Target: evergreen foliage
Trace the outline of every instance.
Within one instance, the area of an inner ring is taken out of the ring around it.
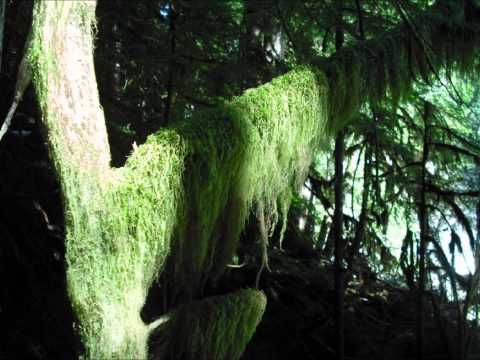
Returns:
[[[388,94],[394,107],[410,93],[414,81],[420,79],[427,81],[437,78],[441,69],[445,69],[449,72],[456,70],[464,72],[472,71],[477,49],[480,29],[476,19],[480,10],[471,2],[467,2],[464,8],[456,2],[439,2],[414,20],[404,19],[404,24],[379,37],[342,49],[329,58],[324,66],[330,86],[330,118],[329,129],[334,132],[343,127],[359,109],[366,100],[375,103],[383,101]]]

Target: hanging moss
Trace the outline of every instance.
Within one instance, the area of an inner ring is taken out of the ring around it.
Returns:
[[[131,155],[125,167],[111,174],[111,181],[101,184],[96,191],[93,184],[82,190],[91,181],[74,176],[65,179],[69,198],[70,224],[67,239],[69,290],[80,321],[89,357],[107,354],[111,357],[133,354],[143,356],[146,350],[141,348],[149,334],[138,317],[149,287],[162,267],[172,245],[171,261],[165,276],[174,297],[180,294],[182,302],[197,296],[206,279],[222,271],[234,254],[239,236],[251,207],[262,203],[263,209],[258,215],[265,219],[265,231],[269,231],[278,219],[277,201],[303,180],[313,152],[321,138],[326,106],[321,106],[322,90],[314,73],[307,69],[300,69],[224,105],[219,111],[202,113],[199,118],[153,135]],[[99,339],[97,334],[103,334],[104,339]]]
[[[259,219],[263,219],[264,234],[271,233],[279,218],[278,203],[284,211],[289,198],[288,194],[304,180],[314,151],[323,139],[327,119],[326,92],[326,79],[307,68],[299,68],[261,87],[254,89],[214,110],[201,113],[191,121],[180,124],[175,127],[185,140],[188,154],[185,160],[185,202],[176,232],[170,262],[164,277],[169,282],[173,303],[179,294],[186,299],[198,296],[207,279],[218,274],[233,257],[239,237],[249,212],[253,209]]]
[[[329,96],[330,120],[328,124],[329,132],[334,133],[344,127],[365,101],[378,102],[390,98],[394,106],[409,94],[414,82],[419,79],[429,81],[444,70],[448,72],[455,70],[464,72],[475,71],[473,66],[478,49],[480,34],[478,19],[479,8],[471,2],[438,1],[436,5],[422,15],[410,20],[410,24],[404,24],[381,36],[341,50],[328,59],[319,61],[316,65],[326,71],[330,90]]]
[[[326,79],[306,68],[300,68],[288,74],[225,104],[215,111],[198,114],[194,120],[181,123],[150,136],[146,143],[133,152],[123,169],[113,170],[94,160],[96,155],[95,148],[84,145],[96,140],[88,130],[88,122],[80,129],[70,128],[76,119],[68,117],[70,103],[80,99],[69,99],[69,94],[59,91],[68,75],[57,64],[62,62],[65,55],[44,37],[61,31],[47,28],[45,8],[56,4],[39,2],[31,59],[36,88],[49,134],[50,149],[60,177],[65,202],[67,279],[69,295],[79,322],[79,330],[86,348],[85,358],[145,358],[149,328],[140,320],[140,312],[151,284],[162,269],[169,253],[172,260],[165,271],[173,299],[181,294],[184,302],[198,295],[205,281],[221,271],[226,263],[230,262],[247,215],[253,209],[263,209],[258,214],[264,221],[264,232],[269,232],[278,220],[277,201],[288,198],[287,194],[304,179],[313,152],[322,138],[322,130],[326,120]],[[238,323],[224,316],[217,325],[233,333]],[[231,295],[229,309],[241,302]],[[86,16],[81,16],[77,22],[82,24]],[[49,53],[53,61],[44,61]]]
[[[171,360],[177,359],[188,360],[221,360],[225,359],[232,360],[239,359],[252,336],[261,318],[266,306],[266,298],[263,293],[253,290],[241,290],[229,295],[214,297],[184,305],[174,311],[167,322],[160,326],[152,336],[150,342],[154,359]]]

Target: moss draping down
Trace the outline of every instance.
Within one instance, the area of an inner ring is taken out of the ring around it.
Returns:
[[[187,299],[196,296],[207,279],[221,271],[234,255],[238,239],[250,210],[254,210],[262,221],[265,233],[271,233],[286,207],[291,190],[300,185],[306,175],[313,152],[322,140],[327,119],[326,92],[326,79],[307,68],[299,68],[263,86],[256,88],[212,111],[203,112],[192,120],[175,126],[187,145],[187,153],[185,161],[184,192],[185,201],[179,215],[179,221],[172,246],[172,254],[165,278],[171,285],[172,297],[182,293]]]
[[[88,132],[88,118],[83,127],[68,128],[78,120],[66,117],[72,100],[60,90],[70,74],[57,65],[65,60],[57,42],[45,39],[45,34],[68,36],[71,30],[76,37],[83,37],[69,28],[74,20],[75,11],[84,11],[71,4],[70,12],[61,7],[69,21],[51,23],[65,25],[68,30],[34,31],[31,61],[43,116],[49,132],[50,147],[61,181],[65,201],[67,269],[69,295],[78,318],[87,358],[145,358],[149,331],[139,315],[151,283],[161,271],[169,254],[172,260],[166,269],[168,284],[174,298],[181,294],[184,301],[195,297],[208,277],[217,274],[232,257],[247,215],[253,208],[264,219],[265,231],[269,233],[279,218],[278,202],[287,201],[289,192],[303,180],[314,150],[321,140],[327,117],[326,79],[308,68],[300,68],[226,103],[214,111],[199,113],[194,119],[180,123],[150,136],[146,143],[136,149],[122,169],[105,168],[90,159],[95,159],[95,152],[88,154],[88,141],[94,141],[96,133]],[[49,29],[48,16],[41,16],[35,29]],[[37,3],[37,10],[45,10],[41,3]],[[225,329],[236,324],[223,323]],[[86,154],[85,158],[78,158],[76,154]],[[88,17],[80,16],[79,24]],[[65,107],[64,117],[58,118]],[[53,61],[41,61],[47,57]]]
[[[326,107],[321,100],[325,86],[321,87],[314,72],[301,68],[257,89],[249,91],[216,111],[203,113],[193,120],[159,132],[153,135],[130,156],[125,167],[112,173],[110,181],[97,186],[98,192],[92,188],[71,199],[78,199],[78,203],[70,203],[72,225],[67,240],[69,287],[86,339],[97,341],[96,332],[109,337],[100,343],[88,344],[87,349],[95,349],[90,356],[94,355],[108,344],[115,344],[109,355],[128,351],[116,338],[128,344],[134,332],[139,339],[147,335],[139,322],[138,316],[149,286],[162,267],[171,248],[171,262],[165,277],[174,295],[183,294],[183,302],[195,297],[208,277],[220,272],[233,256],[240,233],[250,210],[256,204],[262,204],[262,216],[269,232],[278,220],[277,204],[280,199],[302,181],[310,163],[312,152],[318,144],[326,118]],[[67,185],[73,180],[72,191],[79,192],[78,175],[64,180]],[[138,323],[138,330],[132,331],[134,323]],[[82,178],[81,184],[89,184],[88,180]]]

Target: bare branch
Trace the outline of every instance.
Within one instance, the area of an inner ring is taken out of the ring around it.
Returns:
[[[29,84],[31,79],[31,71],[28,60],[28,51],[30,43],[30,34],[27,39],[23,57],[19,66],[17,75],[17,79],[15,89],[14,98],[6,117],[5,121],[0,129],[0,141],[6,133],[11,124],[12,119],[15,112],[24,95],[25,91]]]

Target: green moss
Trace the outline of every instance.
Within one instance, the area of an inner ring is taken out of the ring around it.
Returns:
[[[323,140],[327,117],[326,94],[326,79],[307,68],[300,68],[258,88],[254,89],[214,110],[201,113],[191,121],[175,125],[188,147],[185,163],[185,201],[173,243],[172,255],[164,277],[170,286],[172,302],[181,294],[187,299],[200,295],[202,287],[208,279],[219,274],[233,257],[239,237],[249,213],[252,209],[259,219],[263,219],[264,233],[271,234],[279,219],[279,213],[284,215],[290,192],[304,180],[314,151]]]
[[[241,290],[228,295],[215,297],[181,306],[172,313],[169,320],[158,328],[152,336],[151,341],[152,353],[156,355],[153,359],[171,360],[169,359],[200,360],[225,359],[232,360],[239,359],[252,336],[263,314],[267,300],[263,293],[253,290]]]
[[[99,192],[90,187],[78,192],[89,181],[84,178],[76,185],[77,201],[69,199],[69,231],[67,235],[67,251],[69,292],[81,325],[81,333],[87,349],[86,358],[106,357],[113,358],[146,358],[147,327],[139,317],[149,288],[161,269],[169,252],[171,234],[175,222],[178,204],[182,204],[181,181],[183,169],[184,148],[176,131],[165,131],[160,135],[152,137],[130,157],[125,167],[113,173],[110,182],[102,184]]]
[[[206,279],[219,273],[234,254],[239,235],[250,210],[261,203],[264,208],[263,215],[269,228],[277,221],[277,199],[290,191],[304,175],[311,153],[320,139],[322,124],[325,119],[322,89],[315,74],[307,69],[300,69],[228,103],[213,112],[200,114],[194,121],[182,123],[153,135],[131,155],[125,167],[105,174],[86,171],[84,165],[71,159],[72,152],[85,150],[66,143],[63,134],[69,129],[63,127],[67,119],[58,119],[54,107],[68,102],[59,103],[47,85],[57,70],[55,56],[47,56],[52,50],[44,46],[44,33],[35,32],[30,58],[34,69],[34,81],[49,132],[49,145],[61,180],[66,222],[66,250],[68,289],[86,351],[85,358],[145,358],[148,330],[139,315],[150,286],[163,267],[167,256],[172,253],[167,279],[173,295],[187,294],[184,300],[197,295]],[[47,14],[38,13],[35,21],[48,20]],[[236,325],[225,320],[222,326],[234,330]],[[42,29],[42,23],[36,23],[36,29]]]
[[[165,277],[171,291],[171,298],[186,301],[199,295],[205,282],[220,273],[233,256],[247,216],[253,208],[263,220],[264,232],[270,234],[279,218],[278,203],[284,214],[288,194],[303,181],[313,152],[323,137],[323,127],[326,121],[325,80],[307,68],[301,68],[226,104],[216,111],[203,113],[192,121],[179,124],[150,136],[146,143],[133,152],[124,168],[112,171],[107,182],[101,174],[86,174],[74,164],[62,165],[62,185],[66,200],[68,283],[69,294],[80,323],[80,331],[87,350],[86,357],[145,357],[148,331],[138,316],[150,286],[163,267],[167,256],[171,254]],[[58,136],[62,129],[53,128]],[[225,327],[237,325],[224,323]]]

